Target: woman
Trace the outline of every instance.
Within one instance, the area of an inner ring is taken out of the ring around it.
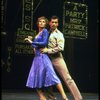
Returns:
[[[33,61],[32,64],[29,74],[27,81],[26,86],[32,88],[36,88],[38,94],[40,98],[40,100],[46,100],[46,97],[43,91],[42,90],[43,87],[49,87],[55,85],[56,85],[56,86],[59,91],[61,95],[63,100],[68,100],[68,99],[64,91],[60,80],[57,76],[54,70],[51,62],[47,54],[42,54],[40,50],[41,48],[45,48],[47,46],[48,42],[49,33],[48,32],[46,28],[47,24],[48,26],[48,22],[47,17],[46,19],[43,15],[42,17],[38,18],[38,23],[37,21],[38,29],[38,33],[35,38],[33,42],[30,38],[25,38],[25,40],[27,40],[30,44],[31,42],[31,44],[34,49],[35,56]]]

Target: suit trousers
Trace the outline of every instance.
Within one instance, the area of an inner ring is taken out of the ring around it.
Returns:
[[[64,60],[61,52],[58,53],[49,55],[50,58],[54,67],[58,73],[61,77],[67,87],[73,96],[75,100],[82,100],[82,96],[75,82],[72,78],[69,72],[66,64]]]

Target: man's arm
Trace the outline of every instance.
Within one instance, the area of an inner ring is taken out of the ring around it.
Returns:
[[[64,43],[65,41],[63,35],[60,35],[56,37],[56,38],[51,41],[52,42],[51,45],[56,45],[54,46],[49,46],[49,48],[46,48],[41,50],[43,53],[54,54],[56,53],[64,50]]]
[[[47,54],[48,53],[49,54],[53,54],[64,50],[64,42],[65,41],[62,40],[58,41],[57,45],[58,44],[56,47],[52,48],[48,48]]]

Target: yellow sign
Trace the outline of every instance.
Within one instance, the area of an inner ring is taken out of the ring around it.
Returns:
[[[68,38],[66,37],[71,38],[86,39],[88,34],[87,35],[88,31],[87,33],[88,29],[88,8],[86,4],[73,2],[66,2],[64,3],[63,12],[63,32],[65,37]]]
[[[15,48],[14,52],[15,50],[15,54],[21,54],[24,55],[22,54],[27,55],[33,54],[33,49],[30,44],[25,42],[24,39],[29,36],[32,36],[34,40],[35,34],[36,36],[36,31],[32,30],[33,31],[29,31],[18,29],[17,33],[16,34],[16,39],[15,43],[16,42],[15,44]]]

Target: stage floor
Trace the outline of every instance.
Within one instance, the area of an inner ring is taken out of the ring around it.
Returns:
[[[11,92],[5,91],[3,91],[2,94],[2,100],[39,100],[39,98],[36,92],[18,92],[20,91],[14,92],[16,91],[13,92],[9,91]],[[99,100],[99,94],[93,93],[82,93],[82,95],[84,99],[85,100]],[[62,100],[60,94],[57,92],[55,92],[55,94],[57,98],[57,100]],[[69,99],[70,100],[74,100],[71,94],[70,93],[66,93]],[[47,100],[48,100],[48,99],[47,98]]]

